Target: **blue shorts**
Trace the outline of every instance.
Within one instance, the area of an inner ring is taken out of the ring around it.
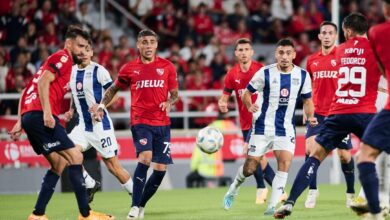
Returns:
[[[384,151],[389,154],[390,154],[390,110],[383,110],[376,115],[368,126],[363,136],[362,140],[364,143],[369,145],[376,149],[381,150],[379,151]]]
[[[315,114],[313,115],[317,118],[318,124],[318,125],[313,127],[308,123],[306,123],[306,129],[307,129],[305,137],[306,139],[312,136],[315,136],[319,134],[322,127],[323,127],[324,121],[326,118],[326,116],[318,115],[319,114]],[[353,148],[351,140],[351,136],[349,133],[340,143],[337,147],[336,145],[337,148],[342,149],[349,150]]]
[[[250,130],[242,130],[243,139],[245,143],[249,143],[250,137],[251,137],[252,129],[248,129]]]
[[[153,126],[143,124],[139,124],[132,126],[131,130],[133,137],[133,142],[136,149],[137,158],[141,152],[146,151],[152,151],[152,162],[164,164],[173,164],[170,151],[170,126]]]
[[[329,152],[336,148],[348,134],[352,133],[356,135],[357,137],[362,138],[364,132],[371,120],[375,114],[339,114],[335,115],[331,115],[325,119],[323,125],[320,130],[320,131],[315,140],[321,145]]]
[[[47,155],[53,152],[57,152],[71,148],[75,146],[68,136],[65,129],[61,125],[59,120],[57,117],[53,116],[56,122],[54,128],[51,128],[44,126],[43,116],[43,112],[39,111],[31,111],[33,112],[28,112],[22,115],[21,121],[22,123],[22,127],[26,133],[29,140],[34,150],[38,155],[40,154]]]

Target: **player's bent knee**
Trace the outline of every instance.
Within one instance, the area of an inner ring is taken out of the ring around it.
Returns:
[[[374,163],[376,159],[380,152],[380,151],[376,149],[369,145],[362,143],[360,149],[360,153],[357,159],[357,162],[360,163],[366,162],[370,162]]]

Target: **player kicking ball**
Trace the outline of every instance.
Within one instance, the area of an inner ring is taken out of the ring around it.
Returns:
[[[278,63],[266,66],[257,71],[247,86],[242,96],[242,101],[245,106],[253,115],[252,133],[249,142],[248,151],[244,166],[239,169],[235,178],[224,198],[224,206],[231,206],[241,184],[245,181],[246,177],[250,176],[255,172],[258,167],[260,159],[269,151],[272,150],[277,160],[278,168],[272,183],[272,188],[271,197],[264,215],[273,215],[277,204],[284,191],[288,176],[288,172],[295,150],[295,127],[293,121],[294,113],[298,99],[303,99],[303,107],[305,112],[308,117],[308,122],[313,126],[317,125],[317,120],[313,117],[314,113],[314,107],[311,97],[311,80],[308,72],[293,64],[292,62],[296,55],[294,44],[290,39],[281,39],[276,46],[275,57]],[[252,103],[251,97],[254,92],[259,92],[255,103]]]
[[[72,95],[72,102],[70,110],[64,114],[68,122],[73,116],[75,109],[79,116],[79,123],[71,132],[69,136],[76,146],[82,152],[86,151],[92,147],[96,149],[102,157],[108,169],[118,180],[122,186],[131,196],[132,192],[133,183],[129,174],[121,165],[117,156],[118,150],[118,144],[115,136],[113,124],[111,119],[106,111],[100,123],[94,120],[90,111],[94,110],[100,102],[105,91],[113,82],[109,73],[103,66],[91,61],[93,54],[92,45],[88,45],[86,56],[82,59],[82,63],[72,67],[71,79],[69,83]],[[92,202],[95,193],[100,187],[100,183],[96,181],[84,170],[83,173],[89,198],[89,202]],[[114,99],[108,106],[115,101]]]

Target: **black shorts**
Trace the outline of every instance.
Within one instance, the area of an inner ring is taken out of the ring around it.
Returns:
[[[28,112],[22,115],[21,121],[22,123],[22,127],[26,133],[31,144],[34,150],[38,154],[48,155],[52,152],[56,152],[64,150],[71,148],[75,146],[68,136],[64,128],[60,123],[59,119],[57,117],[53,116],[56,122],[54,128],[49,128],[44,125],[43,116],[43,112],[39,111],[31,111],[33,112]]]
[[[363,136],[362,140],[364,143],[369,145],[376,149],[381,150],[379,151],[384,151],[388,154],[390,154],[390,144],[389,146],[390,140],[390,110],[382,110],[382,111],[378,113],[370,123],[367,128]]]

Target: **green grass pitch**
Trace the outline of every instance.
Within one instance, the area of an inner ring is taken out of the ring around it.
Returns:
[[[145,219],[166,220],[184,220],[188,219],[215,220],[221,219],[226,220],[232,219],[236,220],[265,219],[273,219],[273,217],[263,215],[266,205],[257,205],[254,203],[255,199],[255,187],[242,187],[230,211],[226,211],[221,208],[223,196],[228,188],[200,189],[182,189],[166,191],[160,190],[155,195],[149,202],[145,212]],[[305,209],[303,204],[306,197],[306,190],[300,198],[294,209],[293,215],[286,218],[293,220],[348,220],[361,219],[345,206],[345,185],[319,185],[320,195],[315,209]],[[0,220],[21,220],[26,219],[31,212],[36,200],[37,195],[0,195]],[[98,192],[95,196],[94,202],[90,205],[93,210],[110,213],[116,216],[116,219],[125,219],[130,207],[130,199],[128,195],[124,192]],[[77,219],[78,212],[75,197],[73,193],[55,193],[48,206],[46,213],[50,220],[72,220]]]

